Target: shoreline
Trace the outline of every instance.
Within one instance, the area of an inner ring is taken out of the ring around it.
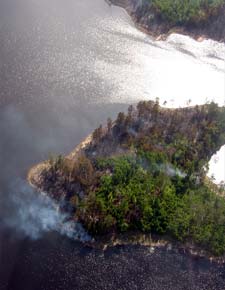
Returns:
[[[142,11],[140,7],[137,6],[137,0],[105,0],[107,4],[109,1],[111,5],[118,6],[124,9],[128,13],[137,29],[148,35],[152,37],[157,41],[165,41],[171,34],[175,33],[183,35],[188,36],[199,42],[209,39],[220,42],[225,42],[225,27],[224,29],[219,36],[218,29],[218,25],[221,20],[221,27],[225,26],[225,5],[221,12],[218,17],[220,19],[217,21],[216,16],[210,18],[208,23],[203,24],[199,24],[199,26],[192,25],[180,26],[171,26],[170,24],[159,17],[155,17],[157,18],[156,22],[151,22],[149,19],[149,15],[154,15],[154,11],[152,11],[150,5]]]
[[[189,254],[194,257],[202,257],[220,263],[225,263],[223,238],[219,241],[214,236],[214,232],[207,231],[209,238],[205,240],[197,239],[194,235],[199,233],[198,221],[193,220],[197,226],[197,231],[192,229],[191,218],[187,225],[188,232],[174,234],[173,227],[179,227],[182,223],[172,221],[172,228],[169,223],[159,231],[147,223],[147,227],[138,227],[137,223],[142,222],[141,207],[139,215],[135,216],[137,224],[129,227],[130,220],[126,219],[127,212],[121,211],[127,224],[123,229],[109,209],[119,209],[117,201],[108,205],[104,198],[108,195],[108,191],[103,191],[103,197],[97,196],[102,176],[113,175],[114,165],[111,163],[104,165],[104,157],[114,157],[121,153],[125,155],[135,153],[133,146],[141,139],[137,134],[131,139],[120,138],[130,129],[150,137],[149,126],[158,126],[158,134],[163,134],[164,138],[155,136],[155,144],[148,139],[147,140],[152,147],[140,147],[143,150],[156,152],[155,145],[163,141],[166,136],[174,136],[174,120],[182,124],[178,129],[179,134],[189,134],[192,141],[186,141],[189,146],[195,146],[197,140],[196,133],[203,134],[207,130],[206,125],[210,125],[214,121],[218,136],[212,144],[200,140],[202,145],[197,147],[194,156],[190,154],[189,160],[186,156],[185,161],[193,162],[193,158],[201,157],[201,164],[195,163],[195,168],[189,174],[198,173],[203,164],[225,143],[224,132],[225,128],[223,123],[225,107],[221,108],[214,103],[189,108],[170,109],[160,108],[158,101],[139,102],[136,109],[129,108],[130,115],[119,113],[117,119],[113,122],[109,120],[106,127],[101,126],[83,140],[66,156],[59,156],[40,163],[31,168],[28,173],[27,178],[30,185],[38,190],[40,194],[47,195],[55,201],[59,210],[68,213],[68,220],[80,222],[89,233],[93,233],[92,240],[81,241],[84,245],[102,250],[106,249],[111,246],[122,245],[142,245],[153,249],[160,247],[169,248]],[[186,193],[186,189],[190,184],[189,178],[184,188],[179,191],[172,188],[173,192],[166,200],[163,196],[164,191],[154,185],[151,194],[158,196],[161,192],[162,200],[166,204],[174,201],[174,196],[179,193]],[[146,175],[139,181],[135,183],[134,174],[138,173],[134,162],[125,163],[127,169],[133,168],[129,181],[130,189],[146,181],[149,182],[153,175]],[[192,191],[200,198],[199,202],[188,197],[186,201],[204,208],[205,191],[210,186],[204,186],[204,171],[199,189],[203,192]],[[152,164],[159,163],[167,164],[170,160],[173,169],[173,163],[168,154],[174,154],[179,147],[172,143],[173,151],[166,151],[169,145],[159,148],[165,151],[167,158],[160,155],[160,159],[151,159]],[[149,192],[149,186],[147,192],[138,189],[134,194],[135,199],[142,198],[144,204],[140,202],[141,206],[148,206],[149,200],[143,199]],[[183,207],[177,199],[176,206],[172,208],[172,215],[181,205],[181,214],[188,207]],[[96,206],[96,200],[109,207],[104,212]],[[218,193],[212,190],[213,195],[209,201],[213,207]],[[119,174],[123,179],[130,171],[124,171],[119,166]],[[146,124],[141,130],[137,127],[144,116]],[[153,217],[158,221],[157,215],[150,216],[148,211],[145,216],[152,223]],[[123,190],[128,182],[123,180],[119,184]],[[199,120],[197,124],[190,125],[195,116]],[[200,122],[208,117],[208,122],[202,127]],[[117,192],[119,187],[113,186],[108,190]],[[184,166],[180,168],[184,172],[191,169]],[[130,144],[129,151],[125,150],[124,144]],[[111,215],[112,222],[107,222],[106,217]],[[215,238],[219,246],[213,248]],[[209,141],[215,130],[209,132]],[[223,219],[215,221],[222,226]],[[225,207],[224,199],[221,199],[221,206]],[[98,163],[98,157],[103,158],[102,163]],[[127,192],[123,191],[124,196],[129,193],[129,187]],[[142,161],[140,169],[145,167]],[[181,152],[189,152],[188,146],[187,149]],[[161,182],[162,174],[157,181]],[[132,207],[132,201],[127,205]],[[127,127],[123,125],[129,121]],[[179,162],[175,166],[179,169]],[[202,217],[208,213],[204,211]],[[218,118],[214,116],[218,112]],[[115,168],[115,176],[118,170]],[[168,218],[164,213],[164,218]],[[189,217],[192,218],[192,212]],[[153,115],[157,112],[157,116]],[[204,221],[201,225],[205,225]],[[225,232],[223,231],[219,237]]]
[[[29,184],[32,188],[34,188],[39,191],[42,191],[41,182],[41,174],[44,170],[48,170],[49,166],[50,166],[49,161],[50,160],[46,160],[44,161],[39,163],[31,167],[28,171],[27,176],[27,180]],[[75,160],[79,155],[80,154],[82,154],[82,150],[92,141],[92,134],[90,134],[82,141],[67,155],[66,154],[66,158]]]
[[[205,259],[210,262],[213,262],[219,264],[225,264],[225,256],[218,257],[211,255],[206,251],[195,245],[189,242],[184,243],[174,240],[169,237],[165,236],[159,236],[155,234],[150,233],[148,234],[137,231],[129,231],[126,233],[120,233],[109,235],[104,236],[100,236],[90,243],[84,242],[84,245],[91,247],[95,249],[99,249],[105,252],[108,248],[120,246],[142,246],[149,250],[150,253],[154,253],[155,250],[160,249],[164,249],[167,251],[174,251],[181,254],[190,255],[194,259]]]
[[[202,258],[206,259],[211,262],[221,264],[225,263],[225,256],[217,257],[212,255],[208,252],[188,241],[184,243],[175,240],[169,237],[165,236],[161,236],[149,233],[149,234],[138,232],[140,231],[129,231],[126,233],[111,233],[107,235],[97,236],[93,241],[89,242],[80,241],[83,245],[89,247],[97,249],[104,251],[111,247],[122,246],[137,245],[142,246],[148,248],[150,253],[152,253],[159,248],[163,248],[168,251],[176,251],[181,253],[190,255],[193,258]],[[27,180],[30,186],[35,189],[39,192],[48,195],[48,192],[44,191],[42,186],[41,175],[44,170],[48,170],[49,166],[49,160],[37,164],[30,168],[27,175]],[[73,160],[77,158],[91,141],[92,139],[92,134],[90,134],[69,153],[66,157]]]

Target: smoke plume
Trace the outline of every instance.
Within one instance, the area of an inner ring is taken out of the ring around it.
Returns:
[[[164,171],[167,175],[172,177],[177,176],[182,177],[180,178],[184,178],[188,175],[177,168],[174,167],[170,164],[163,164],[161,167],[162,171]]]
[[[35,240],[36,239],[41,238],[44,233],[51,231],[56,231],[63,235],[64,235],[75,240],[90,241],[91,237],[85,231],[80,223],[77,223],[70,219],[67,214],[61,212],[58,208],[58,206],[55,201],[50,198],[49,196],[42,194],[36,192],[23,181],[21,180],[12,185],[13,190],[10,195],[11,202],[12,206],[15,206],[17,210],[11,215],[6,217],[4,222],[6,226],[10,227],[18,233],[21,234],[21,233],[30,238]]]

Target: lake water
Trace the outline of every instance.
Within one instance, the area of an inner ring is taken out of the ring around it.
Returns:
[[[81,246],[56,233],[46,232],[37,242],[23,236],[30,230],[29,215],[23,212],[28,210],[26,195],[30,190],[25,183],[26,173],[30,166],[48,157],[50,153],[68,153],[90,132],[108,117],[114,118],[119,111],[125,110],[130,103],[135,103],[139,100],[160,98],[161,103],[167,101],[167,107],[185,106],[190,98],[191,105],[204,103],[213,99],[223,106],[225,100],[224,57],[225,45],[209,40],[199,43],[186,36],[172,35],[165,41],[155,41],[135,28],[130,18],[123,9],[107,5],[103,0],[0,0],[0,171],[0,289],[55,289],[69,289],[69,285],[73,285],[74,289],[139,289],[142,274],[143,285],[142,289],[169,289],[166,285],[176,277],[168,270],[168,276],[159,277],[159,271],[154,274],[159,278],[151,280],[151,288],[147,278],[152,261],[165,255],[167,266],[175,259],[180,268],[183,285],[191,288],[195,280],[196,289],[202,289],[206,282],[201,282],[199,277],[204,277],[211,269],[207,263],[193,262],[191,258],[179,254],[158,252],[148,259],[144,249],[118,249],[109,253],[104,257],[102,253],[83,250]],[[211,161],[210,174],[214,173],[218,181],[224,179],[224,149],[221,149],[217,162]],[[211,276],[221,282],[223,270]],[[138,278],[134,279],[129,263],[136,266],[135,272]],[[78,281],[74,278],[79,272],[82,278]],[[117,277],[121,277],[122,284],[116,284]],[[199,278],[195,272],[193,266],[198,268]],[[104,271],[108,273],[105,277],[99,277]],[[41,218],[36,210],[36,220]],[[84,269],[84,260],[88,270]],[[85,259],[80,258],[84,253]],[[145,261],[142,266],[141,258]],[[27,228],[21,226],[22,222]]]

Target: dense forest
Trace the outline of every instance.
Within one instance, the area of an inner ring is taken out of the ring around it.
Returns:
[[[207,20],[210,16],[218,14],[219,9],[225,4],[224,0],[145,0],[151,3],[161,15],[174,24],[180,24],[185,23],[192,22],[198,23],[198,22]]]
[[[222,255],[225,251],[225,216],[224,183],[216,187],[206,176],[208,163],[211,157],[225,142],[225,107],[219,107],[214,102],[200,106],[175,109],[168,109],[160,107],[158,100],[138,103],[137,107],[129,106],[127,114],[120,112],[115,122],[108,118],[107,124],[98,128],[93,132],[91,141],[74,155],[51,157],[45,170],[42,171],[38,186],[56,199],[67,201],[66,208],[76,220],[81,221],[88,231],[95,236],[110,233],[116,233],[135,230],[169,236],[183,242],[190,242],[200,246],[215,255]]]

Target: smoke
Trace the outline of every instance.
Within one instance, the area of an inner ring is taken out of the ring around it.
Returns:
[[[45,233],[52,231],[56,231],[63,235],[75,240],[86,241],[90,241],[91,238],[86,232],[80,223],[75,222],[69,218],[67,214],[61,212],[58,208],[58,206],[55,201],[50,198],[49,196],[42,194],[36,192],[23,181],[19,180],[14,183],[12,191],[10,195],[11,202],[11,206],[17,208],[14,210],[12,215],[5,217],[4,224],[9,227],[13,229],[16,233],[22,234],[34,240],[41,238]]]
[[[131,136],[136,137],[137,137],[138,134],[137,131],[132,128],[129,128],[127,131]]]
[[[145,1],[142,0],[133,0],[133,5],[135,9],[137,9],[142,6],[143,6],[143,2]]]
[[[149,170],[152,172],[162,172],[168,176],[173,177],[178,176],[182,178],[184,178],[188,175],[186,173],[182,171],[178,168],[174,166],[170,163],[153,163],[153,164],[146,159],[144,158],[142,158],[138,160],[138,164],[140,164],[145,170]]]
[[[162,169],[167,175],[171,177],[178,176],[182,178],[184,178],[188,175],[177,168],[174,167],[170,164],[164,164],[163,166],[162,164]]]

